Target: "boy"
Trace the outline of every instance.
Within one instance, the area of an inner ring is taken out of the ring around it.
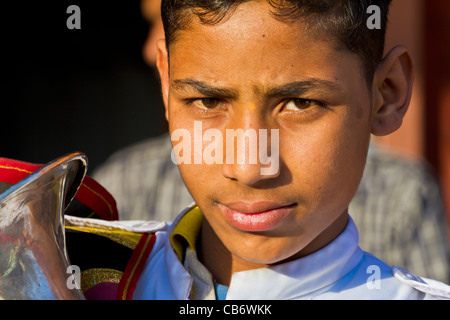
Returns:
[[[166,38],[158,43],[157,65],[161,77],[163,98],[177,162],[184,181],[196,204],[186,210],[172,223],[160,229],[138,249],[149,258],[138,257],[130,260],[141,261],[132,270],[142,270],[138,277],[130,278],[137,283],[133,293],[120,289],[128,298],[139,299],[422,299],[434,296],[450,297],[448,288],[432,281],[424,281],[399,268],[393,268],[358,248],[358,234],[347,209],[362,176],[371,134],[386,135],[399,128],[409,103],[413,78],[411,57],[404,47],[396,47],[382,58],[389,1],[332,0],[308,1],[232,1],[162,0],[162,14]],[[375,4],[381,13],[381,28],[369,29],[367,7]],[[258,151],[267,150],[266,156],[251,160],[252,132],[256,132]],[[240,140],[230,133],[240,131],[246,135]],[[239,161],[240,152],[245,154],[244,161]]]

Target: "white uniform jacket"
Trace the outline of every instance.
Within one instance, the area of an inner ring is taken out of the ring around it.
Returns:
[[[297,260],[266,268],[234,273],[232,277],[226,299],[246,300],[251,299],[270,300],[293,299],[381,299],[385,300],[398,299],[421,299],[450,298],[450,287],[442,283],[427,279],[422,279],[413,275],[407,271],[396,267],[391,267],[372,255],[361,250],[358,245],[359,238],[357,230],[351,218],[346,228],[333,242],[320,250],[308,256]],[[133,299],[188,299],[193,285],[193,278],[183,265],[173,247],[170,236],[181,219],[195,207],[190,207],[180,214],[174,222],[156,233],[156,241],[137,284]]]
[[[226,300],[276,300],[299,299],[324,299],[331,300],[360,299],[369,300],[450,299],[450,287],[440,282],[415,276],[406,270],[396,267],[391,267],[374,256],[360,249],[358,233],[353,221],[350,217],[346,228],[340,235],[325,247],[303,258],[274,266],[265,268],[234,273],[226,295]],[[197,282],[182,261],[188,251],[185,247],[195,248],[195,241],[191,241],[186,233],[191,233],[196,238],[200,230],[202,214],[197,206],[193,205],[185,210],[171,223],[159,223],[140,221],[103,222],[95,219],[86,219],[66,217],[67,221],[74,225],[98,225],[103,228],[117,228],[139,233],[151,233],[155,239],[151,251],[143,265],[134,290],[130,298],[141,300],[183,300],[191,298]],[[180,248],[174,239],[181,235],[189,245]]]

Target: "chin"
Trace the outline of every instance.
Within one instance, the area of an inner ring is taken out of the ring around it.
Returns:
[[[263,237],[266,239],[258,239],[258,241],[240,241],[239,247],[230,247],[229,249],[232,254],[247,262],[254,264],[258,264],[262,267],[276,264],[292,260],[296,258],[299,252],[305,247],[301,245],[301,240],[294,240],[290,243],[283,242],[284,238],[271,238]]]

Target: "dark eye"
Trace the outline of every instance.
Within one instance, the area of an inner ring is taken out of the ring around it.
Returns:
[[[200,108],[205,109],[212,109],[217,108],[220,104],[221,103],[220,100],[212,98],[202,98],[194,101],[193,102],[194,105]]]
[[[319,102],[311,100],[298,98],[296,98],[288,101],[285,105],[286,110],[295,111],[301,110],[305,110],[312,107],[321,105]]]

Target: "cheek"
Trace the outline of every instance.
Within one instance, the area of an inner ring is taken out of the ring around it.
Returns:
[[[200,126],[198,121],[194,122],[194,120],[187,117],[171,117],[169,124],[169,130],[172,141],[173,152],[172,161],[178,161],[178,168],[181,174],[183,180],[194,200],[198,203],[202,203],[209,198],[210,191],[218,188],[213,186],[220,181],[220,175],[221,171],[220,164],[206,164],[204,150],[210,143],[202,141],[205,128]]]
[[[310,200],[319,203],[329,203],[331,198],[342,199],[340,202],[344,203],[351,200],[360,181],[364,168],[370,134],[363,134],[359,122],[336,122],[326,123],[320,128],[293,135],[287,134],[281,141],[280,154],[286,166],[286,170],[290,171],[295,189],[302,190]]]

